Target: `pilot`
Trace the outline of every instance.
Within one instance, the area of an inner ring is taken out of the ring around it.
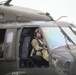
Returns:
[[[45,43],[39,30],[40,29],[36,29],[35,32],[35,37],[32,41],[31,43],[33,47],[31,54],[31,56],[35,56],[33,55],[39,56],[46,60],[47,61],[49,61],[49,54]]]

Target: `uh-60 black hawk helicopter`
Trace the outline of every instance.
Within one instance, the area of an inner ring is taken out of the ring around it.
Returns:
[[[31,9],[14,6],[10,4],[11,0],[8,0],[5,2],[0,3],[0,75],[76,75],[76,26],[75,26],[72,24],[65,22],[60,21],[56,21],[47,13],[43,13],[43,12]],[[42,36],[44,39],[46,43],[49,53],[49,60],[47,64],[45,64],[46,62],[39,58],[33,57],[30,56],[32,49],[31,41],[34,37],[34,33],[36,28],[39,28],[41,32]]]

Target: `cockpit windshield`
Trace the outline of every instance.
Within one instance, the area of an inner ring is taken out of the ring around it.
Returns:
[[[45,37],[45,38],[50,48],[50,49],[53,49],[61,46],[65,46],[65,45],[73,45],[73,44],[76,44],[76,35],[71,30],[69,27],[61,27],[61,29],[59,27],[42,27],[42,30]],[[63,29],[61,30],[61,29]],[[62,30],[64,30],[62,31]],[[76,28],[75,29],[76,29]],[[64,31],[64,32],[63,32]]]

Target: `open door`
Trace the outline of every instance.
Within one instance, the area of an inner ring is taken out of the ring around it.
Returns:
[[[35,56],[31,56],[33,48],[32,43],[31,43],[34,38],[35,40],[35,30],[39,27],[24,27],[22,30],[20,37],[19,46],[19,60],[20,58],[19,63],[19,67],[22,68],[32,68],[39,67],[37,68],[42,67],[40,68],[44,67],[47,68],[45,67],[49,67],[49,62],[48,62],[42,58],[42,55],[41,57]]]

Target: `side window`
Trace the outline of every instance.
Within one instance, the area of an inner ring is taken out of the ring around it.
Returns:
[[[19,59],[20,57],[19,64],[20,68],[23,68],[32,67],[30,68],[35,67],[45,67],[45,68],[49,67],[49,59],[48,56],[50,56],[46,54],[48,53],[49,55],[48,50],[46,45],[47,44],[42,42],[44,42],[43,38],[40,31],[40,34],[36,34],[38,29],[40,28],[36,27],[30,27],[28,28],[23,28],[20,36],[20,39],[19,44],[20,42],[19,51]],[[40,37],[40,39],[36,39],[38,38],[36,36]]]
[[[6,37],[6,49],[7,53],[6,51],[7,55],[6,55],[8,58],[12,56],[12,44],[14,33],[13,32],[9,32]]]
[[[16,42],[17,36],[16,35],[17,33],[17,29],[7,29],[5,37],[5,46],[4,55],[4,59],[9,61],[10,60],[15,60],[16,56],[16,49],[15,51],[16,45],[15,46]]]
[[[6,30],[7,29],[0,29],[0,58],[3,58],[4,56],[4,41]]]

